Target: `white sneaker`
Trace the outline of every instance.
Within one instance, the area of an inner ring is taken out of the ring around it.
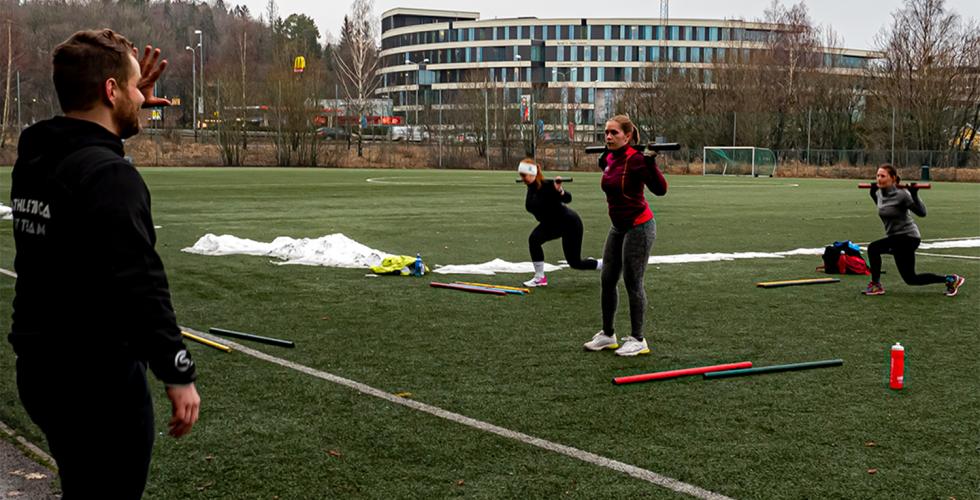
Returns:
[[[620,356],[635,356],[641,354],[648,354],[651,352],[645,339],[641,341],[631,336],[627,336],[622,339],[623,345],[614,352]]]
[[[539,278],[535,277],[530,280],[524,282],[523,285],[527,287],[543,287],[548,285],[548,282],[546,276],[542,276]]]
[[[615,349],[619,347],[615,337],[606,335],[601,329],[599,332],[594,335],[590,341],[584,344],[584,349],[591,351],[599,351],[605,349]]]

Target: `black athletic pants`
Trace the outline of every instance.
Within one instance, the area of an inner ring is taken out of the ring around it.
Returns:
[[[84,356],[76,354],[71,356],[19,355],[17,359],[17,383],[20,397],[29,415],[45,434],[52,454],[57,463],[64,500],[107,499],[138,499],[142,496],[147,479],[154,437],[154,421],[152,404],[147,385],[145,364],[134,360],[101,356]]]
[[[573,211],[569,210],[569,215],[555,221],[542,222],[532,231],[528,239],[530,255],[533,262],[543,262],[545,258],[542,246],[545,242],[561,238],[564,255],[570,267],[580,270],[595,270],[597,266],[597,261],[593,259],[581,259],[581,248],[584,230],[580,217]]]
[[[893,254],[896,265],[903,280],[910,285],[917,286],[940,283],[945,283],[945,276],[928,273],[918,275],[915,271],[915,250],[919,247],[921,239],[907,236],[890,236],[870,243],[868,247],[868,253],[872,275],[871,280],[879,284],[882,263],[881,254]]]

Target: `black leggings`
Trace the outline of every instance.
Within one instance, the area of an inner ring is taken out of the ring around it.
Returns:
[[[888,237],[870,243],[868,247],[868,253],[872,275],[871,280],[876,283],[880,282],[881,267],[882,263],[881,254],[893,254],[896,265],[903,280],[909,285],[917,286],[940,283],[945,283],[945,277],[931,273],[915,274],[915,251],[920,245],[921,239],[907,236],[886,236]]]
[[[545,242],[560,238],[562,239],[562,246],[565,257],[570,267],[581,270],[596,270],[598,262],[594,259],[581,259],[581,248],[583,236],[583,225],[579,216],[573,211],[569,210],[569,215],[555,221],[542,222],[532,231],[528,239],[530,255],[533,262],[543,262],[545,258],[542,246]]]

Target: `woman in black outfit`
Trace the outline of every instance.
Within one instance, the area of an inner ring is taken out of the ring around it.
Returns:
[[[522,180],[527,186],[525,205],[527,211],[531,213],[539,223],[529,236],[529,250],[535,272],[534,277],[523,284],[528,287],[536,287],[547,286],[548,282],[544,272],[544,252],[542,246],[545,242],[561,238],[564,255],[570,267],[582,270],[594,270],[600,268],[602,262],[592,258],[581,260],[581,247],[583,235],[583,225],[579,215],[565,205],[571,202],[571,194],[563,189],[561,177],[557,177],[553,180],[545,180],[540,166],[530,159],[525,159],[518,165],[518,172]]]

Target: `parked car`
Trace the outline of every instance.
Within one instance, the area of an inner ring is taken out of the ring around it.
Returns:
[[[429,139],[429,133],[423,127],[417,126],[393,126],[391,129],[391,141],[400,141],[402,140],[417,142]]]
[[[347,130],[343,128],[335,127],[319,127],[316,131],[318,137],[325,139],[346,139],[349,135]]]

